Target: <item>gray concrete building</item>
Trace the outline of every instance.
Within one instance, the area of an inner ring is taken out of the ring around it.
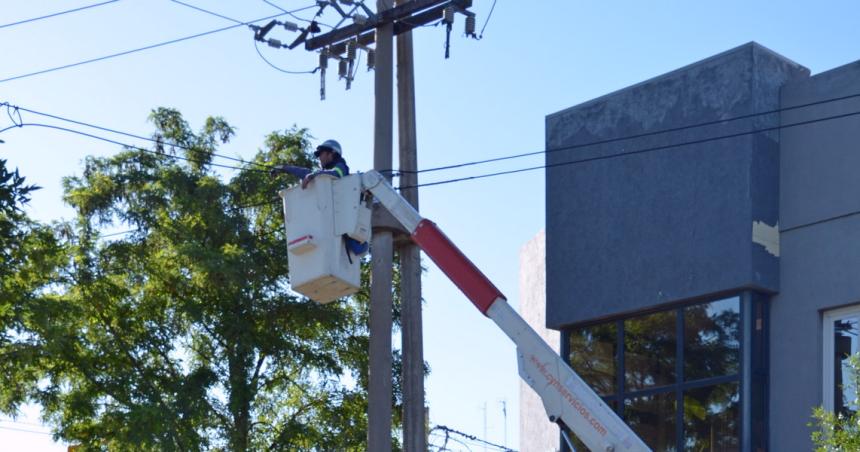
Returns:
[[[654,450],[757,451],[811,450],[809,417],[815,405],[837,410],[851,409],[851,400],[841,388],[846,375],[845,357],[860,349],[860,61],[813,76],[807,68],[757,44],[750,43],[546,117],[546,326],[561,333],[560,353]],[[541,412],[522,412],[521,417],[540,418]],[[522,434],[523,446],[531,440]]]

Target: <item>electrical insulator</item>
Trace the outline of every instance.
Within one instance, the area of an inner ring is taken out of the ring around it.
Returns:
[[[320,52],[319,61],[319,65],[320,69],[324,70],[327,68],[328,64],[327,65],[328,59],[327,52],[324,50]]]
[[[298,30],[298,25],[295,23],[287,21],[283,22],[283,27],[288,31],[294,32]]]
[[[347,68],[348,68],[346,59],[341,59],[339,62],[338,69],[338,73],[340,78],[342,79],[347,77],[348,73]]]
[[[280,41],[276,39],[269,39],[268,38],[267,43],[270,47],[276,48],[280,48],[282,45],[281,41]]]
[[[346,45],[347,59],[351,60],[355,60],[357,51],[357,42],[353,40],[346,42]]]
[[[368,48],[367,50],[366,48],[367,58],[367,67],[368,71],[373,70],[375,67],[375,49],[372,49]]]
[[[346,5],[352,5],[354,4],[354,0],[340,0],[340,3]]]
[[[443,22],[450,25],[454,23],[455,9],[454,7],[450,6],[447,7],[443,9]]]
[[[465,27],[465,32],[467,36],[475,36],[476,24],[476,19],[474,15],[466,16]]]
[[[362,25],[366,23],[367,21],[367,17],[363,15],[359,14],[354,14],[352,17],[355,24]]]

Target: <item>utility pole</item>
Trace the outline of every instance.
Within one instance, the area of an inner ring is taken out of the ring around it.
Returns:
[[[405,241],[399,248],[401,280],[401,313],[403,417],[403,444],[405,452],[423,452],[427,450],[425,431],[423,337],[420,250],[412,241]],[[417,168],[417,139],[412,31],[408,31],[397,36],[397,72],[398,106],[400,183],[401,195],[418,211]],[[400,0],[397,4],[405,4],[412,0]]]
[[[297,28],[295,24],[273,22],[255,30],[255,39],[266,42],[271,46],[292,49],[304,42],[306,50],[320,52],[321,98],[325,99],[325,77],[329,59],[337,60],[339,77],[346,79],[346,85],[349,90],[357,49],[364,49],[368,54],[368,67],[375,69],[374,165],[391,182],[393,162],[393,36],[398,36],[398,98],[401,178],[400,187],[417,185],[417,150],[411,30],[438,20],[446,24],[446,59],[449,51],[451,28],[456,12],[466,16],[466,34],[474,38],[474,14],[468,10],[473,0],[400,0],[395,7],[390,0],[377,0],[377,12],[372,12],[361,2],[350,0],[316,0],[319,7],[317,18],[327,8],[336,9],[342,20],[333,30],[322,34],[315,18],[306,28]],[[391,450],[392,407],[392,298],[394,234],[403,228],[383,209],[374,209],[371,242],[371,279],[368,425],[367,450],[387,452]],[[404,445],[407,451],[424,452],[427,444],[424,407],[423,354],[421,310],[420,251],[408,238],[400,248],[403,334]],[[264,37],[278,23],[289,30],[302,31],[298,37],[289,45]],[[417,189],[405,188],[402,195],[417,209],[418,205]],[[340,4],[353,6],[348,13]],[[348,18],[354,23],[339,27]],[[368,47],[375,43],[375,50]]]
[[[371,275],[369,385],[368,426],[368,450],[386,452],[391,450],[391,436],[392,408],[391,404],[392,384],[391,380],[392,370],[391,352],[392,348],[392,334],[393,233],[389,230],[374,226],[372,236],[372,262]],[[376,29],[375,110],[374,159],[374,168],[380,171],[388,171],[386,178],[391,179],[393,134],[393,23],[384,23]],[[392,7],[391,0],[377,0],[377,10],[380,15]]]

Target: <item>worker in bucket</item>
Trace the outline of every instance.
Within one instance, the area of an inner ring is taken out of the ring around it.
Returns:
[[[272,169],[272,174],[285,173],[295,176],[301,179],[301,185],[303,189],[316,177],[321,174],[327,174],[339,178],[343,177],[349,174],[349,168],[345,160],[342,156],[342,150],[340,144],[335,140],[326,140],[315,149],[314,156],[319,159],[320,170],[314,171],[307,168],[291,165],[281,165]]]
[[[319,159],[320,170],[313,171],[307,168],[291,165],[281,165],[272,169],[271,174],[276,175],[279,173],[288,173],[301,179],[301,186],[303,190],[311,183],[314,178],[322,174],[326,174],[339,178],[349,175],[349,168],[346,161],[342,156],[342,148],[338,141],[329,139],[317,146],[314,156]],[[344,236],[347,250],[353,254],[360,256],[364,255],[368,250],[368,242],[359,242],[347,236]]]

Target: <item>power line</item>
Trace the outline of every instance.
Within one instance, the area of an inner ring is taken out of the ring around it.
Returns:
[[[245,25],[243,22],[233,18],[199,7],[183,2],[179,0],[171,0],[172,2],[207,14],[231,21],[235,23]],[[287,13],[286,11],[283,12]]]
[[[19,25],[32,22],[54,17],[84,10],[101,6],[119,1],[120,0],[110,0],[102,2],[88,5],[68,10],[58,12],[46,15],[28,19],[10,23],[0,25],[0,29]]]
[[[446,432],[446,436],[449,433],[458,435],[471,441],[479,443],[499,449],[506,452],[516,452],[516,451],[505,446],[499,445],[477,437],[448,427],[443,425],[437,425],[430,430],[441,430]]]
[[[285,70],[285,69],[279,67],[273,63],[268,60],[262,53],[259,48],[258,41],[254,40],[255,49],[259,57],[272,68],[283,73],[294,75],[305,74],[312,74],[316,73],[319,69],[318,67],[312,70],[300,71]]]
[[[778,130],[849,117],[860,115],[860,111],[831,116],[784,125],[763,128],[742,132],[665,145],[645,148],[600,156],[530,167],[471,176],[401,187],[401,189],[407,189],[439,185],[497,176],[512,174],[542,169],[552,168],[609,159],[626,156],[646,153],[715,141],[765,132]],[[550,151],[539,151],[541,153]]]
[[[20,114],[21,111],[70,123],[111,133],[151,142],[160,145],[165,145],[186,150],[193,150],[194,148],[176,143],[166,142],[156,139],[114,129],[43,112],[33,110],[22,107],[16,106],[3,102],[0,106],[7,106],[7,113],[14,124],[1,130],[0,133],[15,127],[21,127],[23,123]],[[271,166],[251,161],[247,162],[241,159],[213,152],[210,155],[244,164],[252,164],[270,170]],[[129,145],[117,142],[112,142],[129,147],[135,147]],[[12,110],[17,114],[17,120],[12,114]]]
[[[52,435],[52,433],[48,432],[32,430],[28,429],[17,428],[13,427],[5,426],[0,425],[0,429],[8,430],[13,431],[30,433],[48,435]]]
[[[483,38],[484,31],[486,28],[489,22],[495,8],[496,4],[496,0],[493,1],[493,2],[490,10],[483,26],[478,36],[478,40]]]
[[[20,128],[27,127],[39,127],[57,130],[75,134],[121,146],[126,148],[161,156],[193,163],[203,164],[215,167],[234,170],[244,170],[268,173],[268,171],[251,168],[245,168],[227,165],[174,155],[164,153],[143,148],[85,132],[68,128],[48,124],[36,123],[23,123],[9,127],[0,131],[0,133],[14,127]]]
[[[306,71],[296,71],[286,70],[269,61],[262,53],[259,48],[258,41],[254,39],[254,45],[256,52],[261,59],[271,67],[283,73],[292,74],[312,74],[316,72],[318,68]],[[227,16],[205,9],[177,0],[170,0],[176,3],[188,7],[207,14],[238,23],[242,24],[242,22]],[[285,13],[289,14],[289,12],[282,9]]]
[[[475,161],[436,167],[415,171],[415,173],[425,173],[477,165],[537,155],[546,154],[588,147],[653,136],[708,126],[728,123],[740,120],[789,111],[860,97],[859,93],[792,106],[752,113],[729,118],[710,121],[689,125],[612,138],[573,145],[531,152],[510,155]]]
[[[323,23],[316,21],[303,18],[295,15],[294,13],[299,11],[289,11],[272,2],[268,0],[261,0],[265,3],[275,8],[292,17],[297,20],[308,23],[314,23],[328,27],[334,29],[335,27],[328,24]],[[318,12],[315,17],[319,16]],[[316,7],[317,5],[312,6]]]
[[[16,80],[70,68],[118,57],[142,51],[165,46],[229,30],[254,23],[275,18],[283,15],[284,13],[273,15],[212,30],[191,35],[138,48],[73,63],[10,77],[4,79],[0,79],[0,83]],[[316,5],[310,6],[293,10],[293,12],[297,12],[316,7]]]

